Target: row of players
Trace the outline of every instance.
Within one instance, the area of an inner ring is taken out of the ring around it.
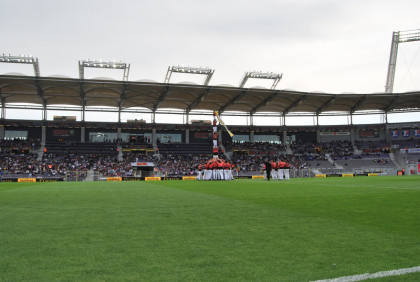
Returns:
[[[270,178],[274,180],[289,180],[290,178],[290,170],[291,164],[287,162],[285,162],[281,160],[278,162],[271,161],[265,160],[263,168],[264,177],[266,180],[270,180]]]
[[[222,159],[216,157],[207,161],[205,165],[198,165],[198,171],[197,180],[233,180],[234,178],[232,174],[232,168],[234,168],[234,165]],[[267,159],[263,167],[264,178],[268,180],[272,179],[275,180],[290,180],[290,163],[281,161],[277,162],[269,162]]]
[[[206,162],[207,163],[203,166],[204,165],[199,165],[198,167],[198,171],[197,180],[233,180],[232,170],[235,166],[224,160],[217,157],[215,157]]]

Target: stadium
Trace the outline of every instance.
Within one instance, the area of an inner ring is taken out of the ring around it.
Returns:
[[[302,92],[275,89],[283,74],[256,72],[246,72],[239,86],[210,84],[213,69],[170,66],[164,82],[128,80],[129,64],[98,61],[79,61],[79,78],[40,76],[37,57],[2,55],[0,62],[32,64],[35,75],[7,74],[0,76],[1,118],[0,130],[1,148],[0,221],[3,244],[0,248],[0,280],[47,280],[214,281],[310,281],[330,278],[334,281],[355,281],[392,276],[393,281],[415,281],[420,279],[419,179],[420,169],[420,120],[400,123],[388,123],[388,117],[400,113],[420,113],[420,91],[392,93],[392,77],[385,92],[371,94]],[[216,155],[232,164],[234,181],[197,181],[198,167]],[[262,173],[265,160],[285,160],[291,164],[290,180],[265,181]],[[123,69],[123,80],[84,79],[84,67]],[[169,83],[173,72],[205,75],[204,84]],[[275,80],[271,88],[245,88],[247,79],[264,79]],[[26,111],[38,111],[40,120],[8,119],[8,112],[18,112],[24,117]],[[85,116],[98,113],[116,116],[116,122],[88,121]],[[371,115],[381,115],[383,123],[353,123],[354,118],[362,119]],[[313,120],[313,125],[289,125],[288,120],[306,116]],[[319,120],[343,118],[349,122],[341,125],[321,125]],[[182,116],[183,123],[158,122],[159,116]],[[226,121],[231,117],[243,117],[248,125],[237,125]],[[268,119],[271,125],[255,125],[257,119]],[[149,121],[132,117],[151,116]],[[215,112],[220,116],[216,123]]]
[[[15,156],[23,156],[22,160],[26,165],[28,156],[33,156],[34,165],[32,171],[22,171],[16,158],[8,162],[17,164],[2,171],[3,181],[8,176],[39,177],[58,176],[65,179],[77,175],[78,180],[114,177],[140,176],[141,169],[129,166],[140,160],[149,162],[152,172],[144,171],[143,176],[169,177],[196,176],[199,163],[212,156],[212,112],[217,111],[221,117],[244,116],[250,123],[246,126],[228,125],[228,131],[220,123],[217,131],[221,157],[234,163],[237,177],[250,177],[261,174],[262,162],[267,158],[274,160],[286,159],[292,162],[292,177],[335,176],[343,174],[366,174],[397,175],[398,171],[410,174],[419,174],[420,121],[408,123],[387,123],[388,115],[420,111],[420,92],[361,94],[340,94],[312,93],[274,89],[281,78],[281,74],[255,72],[246,73],[239,87],[208,85],[214,70],[186,67],[169,67],[165,83],[127,81],[129,65],[109,62],[79,61],[80,79],[49,77],[40,77],[37,58],[3,56],[2,61],[22,62],[34,64],[35,76],[5,75],[0,76],[0,84],[2,104],[2,123],[0,129],[0,138],[5,141],[1,152],[10,152]],[[96,79],[83,79],[84,67],[117,68],[121,65],[124,70],[124,79],[120,81]],[[206,75],[203,85],[168,83],[172,72]],[[12,111],[39,111],[42,120],[9,120],[5,112]],[[116,114],[117,122],[91,122],[84,119],[90,112]],[[368,116],[374,114],[383,115],[385,123],[380,124],[353,124],[353,117]],[[272,89],[243,87],[249,78],[274,80]],[[311,126],[288,126],[287,119],[300,116],[312,117],[316,124]],[[160,114],[171,116],[182,115],[185,124],[157,123],[155,118]],[[345,115],[349,121],[347,125],[329,126],[319,125],[319,118],[333,119]],[[270,126],[253,125],[253,120],[262,117],[276,121]],[[134,114],[151,115],[150,122],[140,119],[121,119]],[[91,165],[104,157],[113,159],[100,169]],[[74,163],[80,155],[90,165]],[[51,118],[50,112],[62,114]],[[174,161],[178,161],[178,167],[173,166]],[[90,156],[97,159],[89,160]]]

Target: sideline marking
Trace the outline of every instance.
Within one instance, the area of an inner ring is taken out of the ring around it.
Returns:
[[[345,187],[350,188],[355,188],[353,187],[362,188],[370,188],[381,189],[385,189],[404,190],[412,190],[419,191],[420,189],[416,188],[406,187],[399,187],[391,186],[393,187],[381,186],[376,186],[372,185],[364,186],[361,187],[355,184],[346,184]],[[311,185],[326,186],[338,186],[335,184],[315,183],[311,183]]]
[[[316,282],[347,282],[360,281],[374,278],[378,278],[385,277],[402,275],[411,273],[420,272],[420,266],[409,268],[408,268],[392,270],[388,271],[384,271],[373,273],[372,274],[368,273],[357,275],[349,276],[345,276],[331,279],[319,280],[313,281]]]

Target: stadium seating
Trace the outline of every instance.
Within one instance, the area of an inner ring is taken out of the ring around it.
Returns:
[[[135,172],[131,166],[131,162],[142,160],[155,163],[158,169],[158,174],[167,176],[196,175],[198,166],[212,157],[211,144],[202,143],[194,144],[179,143],[167,144],[158,144],[158,151],[150,144],[141,144],[127,143],[119,144],[111,142],[97,143],[67,141],[63,142],[48,141],[45,146],[47,150],[42,157],[38,159],[38,151],[42,151],[40,140],[0,140],[0,173],[4,176],[61,176],[71,179],[83,180],[89,173],[93,173],[99,177],[116,176],[134,176]],[[231,143],[226,145],[227,154],[232,162],[239,170],[239,175],[251,175],[260,174],[265,159],[278,160],[282,159],[291,163],[292,175],[306,175],[306,170],[311,176],[315,173],[362,173],[366,172],[393,173],[405,163],[415,165],[420,158],[418,154],[406,154],[397,149],[390,155],[390,148],[395,145],[399,148],[418,148],[420,144],[417,140],[403,140],[398,142],[394,141],[390,144],[383,142],[356,142],[356,150],[363,151],[361,155],[356,154],[351,143],[347,141],[324,142],[320,144],[314,143],[306,143],[291,145],[292,154],[288,153],[285,146],[266,142],[250,143]],[[123,149],[122,159],[118,158],[118,146]]]
[[[94,143],[69,141],[65,142],[48,141],[45,146],[48,153],[53,153],[58,155],[75,154],[85,154],[108,155],[118,155],[117,147],[117,143],[105,142],[92,142]]]

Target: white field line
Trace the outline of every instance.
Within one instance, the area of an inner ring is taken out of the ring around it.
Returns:
[[[386,189],[405,190],[415,190],[419,191],[420,189],[420,188],[410,187],[404,187],[386,186],[376,186],[372,185],[362,186],[358,186],[356,182],[354,185],[346,185],[343,187],[352,188],[354,187],[359,188],[369,188],[382,189]],[[337,184],[333,184],[317,183],[311,183],[311,185],[326,186],[338,186]]]
[[[319,280],[313,282],[346,282],[361,281],[369,279],[372,279],[386,277],[402,275],[411,273],[420,272],[420,266],[409,268],[408,268],[392,270],[388,271],[384,271],[373,273],[368,273],[357,275],[349,276],[345,276],[331,279]]]
[[[406,190],[415,190],[419,192],[420,188],[411,187],[407,187],[383,186],[376,186],[372,185],[366,186],[359,186],[356,182],[355,184],[349,185],[345,185],[345,187],[350,188],[354,188],[352,187],[359,188],[366,188],[385,189]],[[246,180],[244,179],[240,179],[241,182],[249,182],[258,183],[275,184],[290,185],[294,185],[297,183],[286,181],[288,180],[269,180],[271,181],[263,180],[252,180],[250,179]],[[324,186],[341,186],[338,184],[334,184],[324,183],[326,182],[321,183],[311,182],[311,185]]]

